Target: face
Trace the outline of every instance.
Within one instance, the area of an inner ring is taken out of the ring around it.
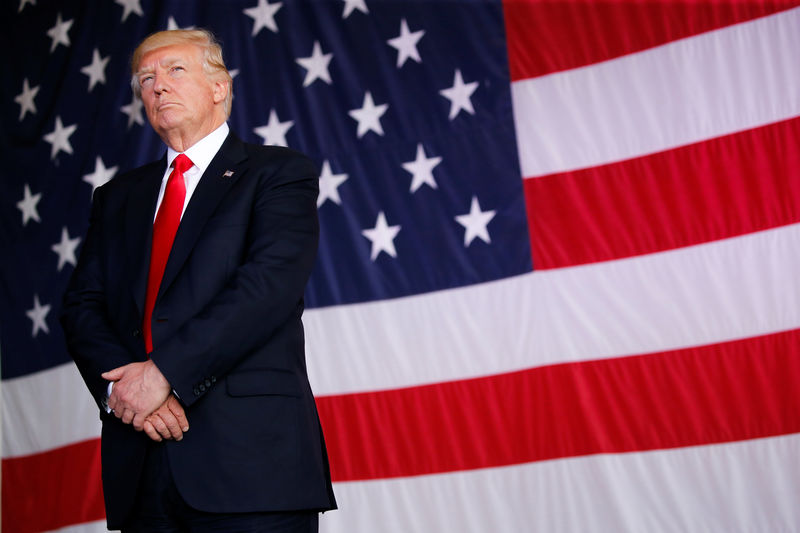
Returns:
[[[199,136],[197,140],[211,131],[219,124],[220,114],[224,122],[224,99],[227,88],[225,83],[212,81],[203,70],[203,51],[199,46],[191,44],[180,44],[167,46],[150,51],[143,56],[140,62],[137,77],[145,110],[152,127],[165,140],[174,136],[187,137]]]

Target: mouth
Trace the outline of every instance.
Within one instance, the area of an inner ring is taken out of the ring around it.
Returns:
[[[178,104],[174,102],[166,102],[161,104],[157,107],[157,111],[160,111],[165,109],[166,108],[177,106]]]

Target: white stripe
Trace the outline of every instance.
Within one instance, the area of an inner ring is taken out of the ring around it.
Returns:
[[[388,389],[495,374],[554,363],[616,357],[706,344],[800,327],[800,223],[745,236],[662,253],[559,270],[542,271],[495,282],[395,300],[306,311],[305,318],[310,378],[317,395]],[[74,365],[69,363],[39,373],[2,382],[3,457],[10,457],[35,453],[99,436],[100,428],[97,410]]]
[[[85,523],[66,527],[51,531],[54,533],[56,532],[61,533],[105,533],[109,532],[106,526],[105,520],[99,521]]]
[[[706,344],[800,328],[800,223],[762,232],[661,253],[570,268],[536,272],[499,281],[401,299],[307,311],[305,317],[308,365],[313,389],[319,395],[387,389],[501,373],[548,364],[632,355]]]
[[[335,489],[340,510],[322,515],[321,533],[448,533],[523,532],[572,533],[642,532],[655,533],[716,532],[796,532],[800,523],[800,435],[795,435],[717,445],[615,455],[601,455],[542,462],[509,467],[419,477],[336,484]]]
[[[659,47],[589,66],[512,83],[512,96],[522,176],[532,177],[589,167],[653,153],[778,121],[800,115],[800,65],[797,54],[800,49],[800,8],[791,10],[669,43]]]
[[[100,437],[99,413],[74,363],[70,362],[41,372],[3,381],[2,392],[2,422],[3,426],[2,441],[2,453],[4,458],[30,454],[85,440]]]

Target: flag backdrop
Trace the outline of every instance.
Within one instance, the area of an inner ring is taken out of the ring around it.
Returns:
[[[322,169],[319,204],[321,239],[318,261],[307,291],[305,319],[309,370],[325,429],[340,510],[323,516],[323,532],[799,531],[800,521],[800,10],[795,0],[627,1],[561,0],[294,1],[8,0],[1,6],[3,68],[1,204],[2,526],[8,533],[49,530],[103,530],[97,411],[65,351],[58,321],[60,298],[81,247],[93,188],[163,153],[129,87],[128,60],[136,42],[159,28],[210,27],[220,38],[235,82],[231,127],[249,142],[287,145],[309,154]]]

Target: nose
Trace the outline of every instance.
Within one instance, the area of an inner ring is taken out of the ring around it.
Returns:
[[[163,74],[155,73],[153,83],[153,90],[156,94],[160,94],[165,91],[168,91],[169,89],[167,77]]]

